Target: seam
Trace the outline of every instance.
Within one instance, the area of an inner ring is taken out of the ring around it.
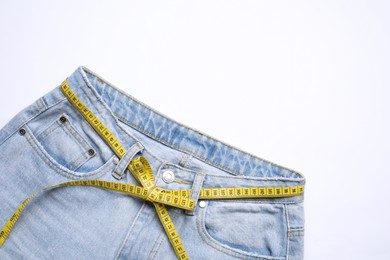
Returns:
[[[205,175],[201,173],[200,173],[196,175],[193,182],[190,194],[190,198],[194,200],[195,200],[195,206],[197,202],[198,202],[201,188],[202,188],[205,177]],[[194,215],[197,209],[197,207],[196,207],[192,210],[185,210],[185,213],[190,215]],[[195,189],[195,193],[194,191]]]
[[[227,172],[235,176],[231,176],[208,175],[211,176],[215,176],[219,177],[228,178],[240,177],[242,176],[249,179],[262,180],[285,180],[298,182],[303,181],[305,181],[305,179],[302,175],[298,174],[299,178],[277,177],[273,178],[265,177],[256,177],[243,175],[240,173],[234,171],[219,164],[213,162],[205,158],[200,156],[180,147],[178,147],[155,136],[147,132],[123,118],[117,115],[115,115],[117,118],[142,133],[168,146],[181,152],[186,153],[200,160]],[[279,167],[281,166],[275,165]],[[295,173],[297,172],[292,172]]]
[[[94,88],[92,84],[89,81],[87,77],[84,73],[83,71],[79,71],[83,79],[83,80],[87,86],[88,87],[89,87],[99,103],[105,107],[104,104],[99,95],[96,95],[96,93],[94,93]],[[91,100],[89,93],[87,93],[83,87],[79,87],[83,93],[84,94],[83,96],[88,100],[92,107],[94,107],[96,111],[100,116],[102,118],[106,120],[107,121],[109,121],[100,111],[95,104],[95,102]],[[77,111],[77,108],[76,109]],[[115,121],[115,118],[114,119]]]
[[[43,97],[40,98],[35,102],[39,110],[39,112],[42,112],[46,110],[47,108],[47,106],[43,99]]]
[[[43,146],[42,142],[53,133],[58,129],[61,129],[66,136],[69,136],[69,132],[68,134],[67,131],[65,131],[64,127],[66,128],[66,126],[63,126],[62,125],[58,123],[57,119],[51,123],[47,128],[40,133],[37,137],[38,142],[40,142],[42,146]],[[81,156],[77,157],[73,157],[64,167],[69,167],[69,165],[71,165],[75,162],[81,159],[86,159],[85,156]],[[77,145],[83,152],[84,148],[80,146],[77,142]],[[71,132],[70,134],[70,138],[76,138]],[[69,120],[70,119],[66,116],[67,119]],[[70,131],[70,129],[68,129],[66,130]],[[81,152],[80,155],[83,155]],[[84,158],[79,158],[82,157]]]
[[[175,164],[170,162],[166,162],[165,165],[170,166],[168,167],[176,168],[182,171],[185,171],[191,174],[196,175],[200,173],[201,173],[201,172],[189,169],[184,167],[185,166],[180,166],[179,164]]]
[[[82,76],[83,79],[86,84],[90,89],[94,96],[97,100],[103,107],[105,111],[107,111],[109,116],[113,119],[115,125],[117,126],[118,130],[121,130],[124,135],[129,137],[130,138],[134,141],[139,142],[139,140],[138,140],[130,134],[123,128],[119,125],[119,120],[107,104],[97,92],[97,91],[93,85],[89,80],[87,75],[86,75],[84,68],[79,71]],[[86,95],[90,102],[95,108],[95,109],[99,114],[105,121],[112,121],[110,120],[103,115],[105,114],[100,112],[100,111],[95,105],[89,97],[89,94],[85,92],[84,88],[81,88],[85,95]],[[120,137],[119,135],[118,138]]]
[[[128,240],[130,236],[131,232],[135,226],[138,219],[145,206],[145,201],[144,201],[134,220],[128,231],[125,238],[122,243],[122,244],[119,249],[116,257],[115,258],[115,259],[119,259],[123,251],[124,247]]]
[[[186,157],[185,164],[184,162],[183,167],[187,167],[190,163],[192,159],[192,156],[188,154]]]
[[[56,102],[52,104],[49,106],[47,106],[47,109],[45,111],[63,102],[67,100],[67,98],[65,97],[61,99],[60,99]],[[43,110],[42,112],[44,112]]]
[[[94,176],[96,176],[100,177],[106,174],[107,174],[106,169],[107,167],[108,169],[111,164],[112,158],[108,160],[105,164],[96,170],[88,173],[80,173],[83,175],[79,175],[78,173],[67,170],[69,169],[59,167],[58,162],[57,162],[49,155],[48,155],[46,151],[44,152],[40,146],[40,145],[32,134],[30,129],[26,126],[24,127],[29,130],[27,132],[26,130],[27,137],[26,135],[26,139],[30,145],[33,149],[46,164],[47,165],[57,173],[64,177],[71,179],[82,179]]]
[[[48,107],[48,105],[45,99],[45,96],[43,96],[40,98],[46,110]]]
[[[258,177],[248,176],[243,175],[231,176],[225,176],[210,174],[205,174],[209,177],[223,178],[227,179],[240,180],[246,180],[265,181],[285,181],[296,182],[300,182],[304,181],[304,179],[298,180],[300,179],[280,178]],[[166,162],[165,164],[172,167],[177,168],[181,170],[195,175],[201,173],[201,172],[189,169],[184,167],[177,164],[174,164],[170,162]]]
[[[177,146],[173,144],[161,139],[150,133],[142,129],[136,125],[130,122],[126,119],[116,114],[115,113],[115,117],[116,117],[125,123],[133,127],[142,133],[154,139],[159,141],[164,144],[185,153],[187,153],[200,160],[206,162],[230,173],[234,175],[243,175],[229,168],[216,163],[209,160],[199,155]],[[216,139],[205,134],[198,132],[200,131],[195,131],[196,132],[211,139],[216,142],[226,146],[234,150],[236,150],[246,155],[270,164],[277,167],[288,170],[289,171],[300,178],[304,178],[302,174],[296,171],[277,164],[261,158],[252,154],[245,152],[240,149],[224,143]],[[182,125],[179,123],[168,118],[166,119],[174,122],[187,129],[194,131],[189,127]]]
[[[285,211],[285,216],[287,224],[287,231],[286,235],[287,239],[286,258],[286,260],[289,260],[290,243],[289,235],[290,225],[288,210],[288,207],[285,203],[284,205]]]
[[[97,100],[105,109],[113,120],[116,127],[115,129],[121,130],[124,135],[127,136],[133,140],[133,141],[140,142],[140,141],[135,138],[124,129],[119,123],[118,118],[113,114],[111,110],[107,105],[101,98],[96,91],[96,90],[92,84],[87,77],[84,71],[82,70],[81,69],[80,74],[81,74],[83,79],[86,84],[91,90],[94,96]],[[83,92],[102,119],[105,119],[102,121],[107,121],[112,122],[112,121],[106,118],[95,105],[91,100],[88,93],[85,92],[84,88],[81,88]],[[144,148],[144,151],[159,162],[164,162],[150,152],[149,153],[148,149]],[[67,100],[66,96],[63,100]],[[117,136],[118,139],[121,136]],[[75,109],[79,112],[76,107]],[[90,126],[89,122],[88,123]]]
[[[197,181],[198,175],[196,175],[192,184],[191,190],[190,193],[190,198],[193,199],[194,199],[193,197],[195,196],[193,192],[195,187],[196,185],[197,187]]]
[[[271,164],[272,165],[285,169],[299,176],[303,177],[304,176],[300,173],[292,169],[277,164],[259,157],[248,152],[246,152],[238,148],[223,142],[207,134],[203,133],[200,131],[185,125],[165,115],[151,107],[142,102],[138,100],[121,90],[117,88],[112,84],[95,73],[84,67],[81,67],[82,72],[82,76],[83,75],[87,72],[92,75],[99,79],[99,81],[103,82],[107,85],[126,97],[145,108],[145,109],[149,110],[153,112],[159,116],[178,125],[194,132],[202,136],[204,136],[216,142],[233,149],[238,151],[248,156],[253,157],[260,160]]]
[[[193,199],[197,201],[199,197],[201,188],[202,188],[205,177],[205,174],[201,173],[200,173],[196,175],[194,180],[193,183],[190,195],[192,199]],[[197,188],[197,190],[194,194],[194,189]]]
[[[163,160],[162,160],[149,151],[147,148],[146,149],[145,147],[143,151],[147,154],[148,154],[153,158],[158,161],[158,162],[163,163]]]
[[[74,169],[71,170],[74,171],[75,171],[84,165],[88,162],[90,158],[88,158],[84,159],[84,158],[80,156],[78,159],[71,162],[74,165],[76,165]],[[95,154],[93,157],[97,156],[100,157],[99,155]],[[65,167],[69,168],[67,163],[67,166]]]
[[[229,248],[225,247],[217,242],[213,241],[213,239],[208,235],[206,230],[205,229],[204,221],[206,212],[206,209],[210,206],[207,204],[205,208],[203,208],[202,212],[198,214],[196,214],[196,224],[198,233],[203,241],[204,242],[213,248],[225,254],[232,256],[236,258],[240,258],[237,255],[244,257],[250,257],[259,259],[270,260],[284,260],[287,258],[283,257],[278,257],[258,256],[248,253],[249,254],[239,252]]]
[[[178,164],[179,165],[183,167],[187,167],[189,163],[192,158],[193,157],[189,154],[184,154]]]
[[[188,181],[187,181],[175,176],[175,178],[173,182],[180,184],[184,184],[189,185],[192,183]]]
[[[304,235],[302,234],[297,234],[295,235],[289,235],[289,238],[300,237],[304,237]]]
[[[217,167],[234,175],[242,175],[230,169],[216,163],[212,162],[205,158],[200,156],[180,147],[178,147],[166,141],[161,139],[150,133],[145,131],[137,126],[138,125],[133,124],[127,120],[117,115],[114,115],[120,120],[136,129],[140,132],[164,144],[177,150],[182,152],[187,153],[201,160]]]
[[[56,121],[57,120],[55,120],[40,133],[36,135],[37,139],[37,140],[41,140],[45,139],[53,133],[56,129],[60,127],[59,123],[58,125]]]
[[[1,145],[7,141],[13,135],[24,125],[28,124],[29,122],[37,117],[45,111],[51,108],[52,107],[57,105],[62,102],[66,100],[66,98],[64,98],[55,103],[50,106],[47,107],[46,110],[42,111],[37,111],[39,112],[35,114],[31,117],[21,123],[16,127],[15,127],[14,131],[13,131],[3,139],[0,143],[0,145]]]
[[[295,229],[289,229],[288,232],[288,236],[289,238],[296,237],[304,237],[304,228],[299,228]]]
[[[302,232],[306,229],[302,228],[292,228],[287,231],[291,232]]]
[[[44,140],[58,129],[61,129],[65,135],[73,139],[80,150],[78,154],[72,157],[67,164],[63,165],[63,166],[68,168],[73,171],[78,168],[92,158],[92,157],[85,155],[86,151],[92,147],[81,135],[75,128],[71,123],[67,114],[64,113],[60,116],[65,116],[68,120],[64,123],[59,123],[58,118],[47,127],[41,133],[37,135],[37,140],[42,143]],[[68,167],[72,165],[72,168]]]
[[[224,199],[212,200],[215,202],[219,202],[217,203],[224,202],[234,204],[250,203],[263,204],[296,204],[301,202],[303,201],[276,201],[261,199],[252,198],[248,199],[233,199],[235,200],[229,199]]]
[[[71,122],[71,121],[68,115],[64,113],[63,115],[67,118],[67,120],[64,125],[68,130],[71,135],[78,141],[78,143],[84,151],[86,151],[91,148],[93,148],[83,136],[82,136]],[[57,118],[57,124],[59,123]]]
[[[156,256],[162,244],[167,238],[167,236],[164,229],[163,230],[163,231],[159,238],[156,240],[159,240],[159,243],[154,246],[150,252],[149,255],[149,257],[151,257],[151,259],[155,259]],[[171,218],[173,223],[176,218],[178,217],[179,213],[179,211],[177,210],[173,210],[174,212],[173,216]],[[176,231],[179,233],[179,230],[177,226],[175,226]],[[172,249],[174,251],[170,243],[170,241],[168,241],[170,246]],[[154,252],[153,256],[152,256],[153,250]],[[158,219],[157,213],[156,216]],[[161,224],[160,220],[159,223]],[[157,247],[156,248],[156,249],[153,248]],[[175,252],[174,253],[175,255]]]
[[[282,178],[276,177],[277,178],[261,177],[257,177],[241,175],[233,176],[226,176],[214,175],[208,174],[208,176],[215,177],[225,178],[236,179],[245,179],[259,181],[283,181],[298,182],[302,182],[305,180],[303,179],[294,179],[286,178],[280,177]]]

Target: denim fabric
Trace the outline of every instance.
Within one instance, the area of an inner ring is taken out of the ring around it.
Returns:
[[[0,131],[0,227],[4,225],[21,202],[31,194],[48,186],[71,180],[96,179],[134,184],[138,184],[125,166],[137,153],[145,156],[152,166],[157,186],[167,189],[192,189],[192,196],[195,200],[200,188],[302,185],[306,181],[300,173],[247,153],[179,123],[142,103],[84,67],[80,67],[68,77],[68,84],[81,100],[111,131],[130,153],[120,160],[77,110],[71,104],[57,87],[17,114]],[[0,251],[0,259],[176,259],[175,254],[161,225],[152,204],[137,198],[98,188],[72,186],[59,188],[42,193],[28,204]],[[303,242],[304,224],[303,195],[286,198],[198,201],[194,213],[169,207],[169,213],[191,259],[303,259]],[[174,182],[164,181],[163,177],[166,170],[174,173]],[[117,181],[115,174],[123,177]],[[25,129],[25,134],[19,132],[21,128]]]

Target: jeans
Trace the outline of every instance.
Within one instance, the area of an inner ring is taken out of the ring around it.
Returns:
[[[167,208],[190,259],[303,259],[304,222],[303,195],[285,198],[202,200],[196,196],[201,188],[304,185],[305,180],[302,174],[250,154],[173,120],[124,92],[85,67],[80,66],[67,79],[71,88],[84,103],[116,136],[129,152],[127,157],[119,158],[57,87],[14,116],[0,131],[0,228],[6,223],[21,202],[31,194],[51,185],[72,180],[104,180],[139,185],[126,167],[134,156],[141,154],[148,160],[153,170],[156,186],[173,190],[190,189],[197,204],[192,212],[172,207]],[[0,250],[0,259],[176,259],[175,254],[152,205],[149,201],[94,187],[69,186],[43,192],[29,202]]]

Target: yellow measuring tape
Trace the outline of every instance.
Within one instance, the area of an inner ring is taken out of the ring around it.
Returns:
[[[190,198],[191,190],[169,190],[156,187],[153,172],[149,163],[145,157],[141,156],[132,159],[128,167],[129,170],[142,186],[122,183],[97,180],[84,180],[64,182],[59,184],[47,187],[31,195],[22,202],[0,232],[0,247],[2,246],[28,202],[38,194],[51,189],[67,186],[91,186],[119,192],[146,200],[152,202],[162,225],[176,254],[179,259],[189,259],[182,242],[175,228],[166,208],[166,205],[188,210],[193,210],[195,206],[195,200]],[[288,197],[302,195],[304,191],[304,184],[297,186],[257,187],[248,187],[240,188],[236,187],[226,188],[204,188],[200,190],[199,199],[224,199],[257,198]],[[110,131],[81,101],[70,88],[66,80],[61,85],[61,90],[67,98],[77,109],[112,149],[119,158],[122,158],[126,152],[126,150],[116,137]]]

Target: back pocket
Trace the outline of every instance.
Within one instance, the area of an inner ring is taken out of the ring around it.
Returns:
[[[56,161],[61,165],[72,171],[74,171],[85,163],[95,155],[95,151],[91,145],[86,140],[75,128],[70,121],[69,117],[65,113],[60,116],[36,137],[38,141],[43,147],[53,158]]]

